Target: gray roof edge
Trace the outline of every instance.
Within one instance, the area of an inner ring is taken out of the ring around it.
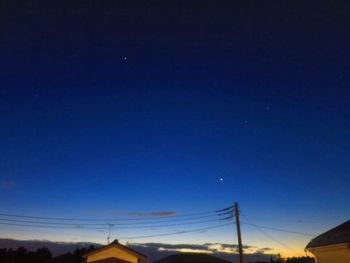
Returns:
[[[305,248],[307,249],[317,247],[327,246],[332,245],[345,243],[345,244],[350,242],[350,220],[347,221],[325,232],[314,238],[309,242]]]

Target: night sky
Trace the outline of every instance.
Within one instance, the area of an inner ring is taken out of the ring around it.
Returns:
[[[321,1],[310,3],[299,1],[146,1],[142,3],[110,1],[16,1],[2,1],[0,11],[0,67],[0,201],[1,213],[54,217],[102,218],[167,211],[179,214],[214,210],[229,206],[237,200],[242,212],[257,224],[317,235],[349,218],[350,155],[350,73],[350,5],[344,1]],[[1,236],[20,239],[81,240],[105,242],[106,233],[94,233],[95,238],[82,236],[91,232],[79,228],[77,236],[62,235],[60,231],[1,225]],[[232,225],[215,231],[141,240],[174,243],[236,242],[234,229]],[[260,247],[271,247],[277,251],[287,251],[284,247],[263,235],[254,227],[242,224],[243,243]],[[272,236],[301,254],[311,237],[265,230]],[[149,234],[151,230],[113,231],[113,237]],[[168,232],[175,229],[157,229],[157,233]]]

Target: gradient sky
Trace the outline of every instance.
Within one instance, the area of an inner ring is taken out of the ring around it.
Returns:
[[[350,34],[349,4],[344,1],[322,1],[307,4],[302,1],[211,2],[207,1],[152,1],[136,4],[108,1],[3,1],[0,13],[1,24],[0,133],[0,212],[46,216],[75,217],[107,217],[121,215],[129,212],[172,211],[183,213],[206,211],[229,206],[235,201],[239,202],[242,211],[258,224],[307,233],[318,234],[349,218],[350,165],[348,160],[350,151],[350,92],[349,88]],[[44,230],[36,231],[26,228],[1,226],[1,237],[42,238],[54,240],[85,240],[105,242],[106,233],[79,233],[79,237]],[[143,241],[193,243],[216,242],[235,242],[234,227],[206,233],[148,239]],[[244,243],[286,251],[285,247],[269,239],[250,226],[242,225]],[[301,253],[310,237],[265,230],[272,236]],[[114,237],[132,234],[148,234],[150,230],[113,233]]]

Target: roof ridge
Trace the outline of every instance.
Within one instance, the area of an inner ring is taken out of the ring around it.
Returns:
[[[348,220],[343,223],[325,232],[314,238],[307,244],[306,249],[316,247],[331,245],[342,243],[346,243],[350,242],[350,220]]]

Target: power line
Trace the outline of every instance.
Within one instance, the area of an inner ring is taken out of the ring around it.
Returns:
[[[6,223],[0,222],[0,225],[8,225],[13,226],[30,227],[46,228],[63,229],[90,229],[105,230],[109,228],[107,227],[88,227],[79,225],[73,226],[62,226],[44,225],[34,225],[26,224],[10,223]]]
[[[165,227],[191,225],[208,223],[222,221],[224,220],[229,223],[193,229],[157,234],[126,237],[122,237],[118,239],[136,239],[167,236],[182,234],[194,232],[198,232],[229,225],[233,223],[232,218],[233,210],[231,206],[223,209],[188,214],[159,217],[114,218],[104,219],[98,218],[94,219],[88,218],[72,218],[50,217],[33,216],[16,214],[8,214],[0,213],[0,225],[16,226],[21,227],[56,229],[95,230],[99,230],[110,231],[112,226],[117,229],[139,229],[143,228],[155,229]],[[273,237],[263,230],[264,229],[307,236],[314,237],[315,235],[290,230],[255,224],[248,216],[241,214],[251,222],[242,222],[242,224],[254,226],[256,228],[264,235],[270,239],[286,248],[294,253],[298,254],[297,252],[282,242]],[[24,219],[34,219],[32,220],[22,220]],[[106,221],[103,223],[100,221]]]
[[[109,224],[107,223],[86,223],[82,224],[76,223],[65,223],[41,221],[20,220],[16,219],[8,219],[0,218],[0,221],[5,221],[6,224],[7,222],[24,223],[37,224],[50,225],[69,226],[76,226],[80,225],[89,226],[105,226]]]
[[[266,233],[262,228],[261,230],[261,227],[257,225],[247,216],[242,214],[245,218],[250,221],[252,226],[253,226],[257,229],[264,235],[275,242],[281,245],[287,249],[291,251],[297,255],[299,254],[293,249],[288,246],[282,242],[276,239],[270,235]]]
[[[189,218],[184,218],[173,220],[164,220],[153,222],[142,222],[120,223],[115,223],[112,225],[119,226],[125,226],[144,225],[149,226],[156,225],[160,223],[172,223],[181,222],[185,223],[188,222],[192,222],[195,220],[202,219],[215,218],[219,220],[225,220],[230,218],[228,217],[224,217],[216,214],[212,214],[214,215],[201,216]],[[104,226],[111,223],[112,222],[98,223],[67,223],[67,221],[62,222],[58,222],[44,221],[43,220],[39,221],[17,219],[14,219],[0,218],[0,221],[14,222],[21,223],[45,224],[52,225],[74,225],[95,226]]]
[[[201,215],[218,214],[225,211],[229,210],[230,207],[226,208],[223,208],[223,209],[207,211],[194,213],[183,214],[166,216],[154,217],[140,217],[118,218],[75,218],[53,217],[49,217],[35,216],[16,214],[0,213],[0,216],[9,217],[21,218],[36,219],[43,220],[64,221],[105,221],[112,222],[121,221],[125,221],[152,220],[156,220],[168,218],[172,219],[173,218],[191,217]]]
[[[36,229],[35,232],[31,231],[27,229],[9,228],[1,228],[1,230],[15,231],[18,232],[34,233],[52,234],[56,234],[54,235],[60,234],[68,236],[79,237],[99,238],[103,239],[104,237],[105,236],[93,235],[79,234],[75,234],[71,232],[70,233],[64,232],[58,231],[60,232],[54,231],[56,232],[48,231],[41,231]]]
[[[129,223],[135,226],[131,227],[126,227],[127,224],[122,224],[121,223],[122,227],[118,227],[115,228],[120,229],[147,228],[154,228],[176,226],[181,226],[193,224],[200,224],[212,222],[218,222],[218,220],[223,220],[230,221],[231,218],[222,218],[223,215],[227,215],[227,211],[230,209],[226,209],[215,210],[213,215],[202,216],[192,217],[195,215],[203,214],[207,214],[208,212],[195,213],[183,215],[186,216],[193,216],[190,218],[182,218],[177,221],[182,221],[181,223],[165,224],[157,224],[161,222],[165,223],[174,222],[174,220],[161,221],[153,222],[143,222]],[[33,221],[25,220],[0,218],[1,220],[6,222],[0,222],[0,225],[23,227],[54,229],[65,229],[88,230],[92,229],[110,231],[111,229],[111,223],[107,223],[103,224],[102,223],[96,224],[87,223],[83,224],[60,223],[56,222]],[[159,234],[138,236],[126,237],[122,237],[118,239],[135,239],[151,237],[155,237],[175,235],[189,233],[194,232],[198,232],[221,227],[226,226],[232,224],[232,222],[223,224],[206,227],[197,228],[188,230],[182,230],[178,231]],[[5,214],[8,216],[23,218],[27,218],[44,220],[59,220],[57,218],[39,217],[34,216],[18,215],[13,215]],[[209,218],[214,216],[217,218],[213,220],[208,220],[194,221],[194,219]],[[72,219],[64,218],[59,218],[59,219],[63,221],[67,220],[68,221]],[[101,226],[96,228],[96,225]],[[167,217],[172,219],[173,217]],[[141,224],[147,224],[145,225],[139,225]]]
[[[51,228],[96,229],[108,229],[108,224],[113,224],[116,228],[121,229],[153,228],[187,225],[212,222],[216,221],[215,218],[221,221],[232,220],[232,207],[228,207],[222,209],[203,212],[157,218],[146,218],[154,220],[140,221],[138,220],[145,220],[145,218],[128,218],[133,222],[124,222],[126,218],[115,218],[109,221],[105,219],[67,218],[44,217],[34,216],[7,214],[0,213],[0,216],[19,218],[36,219],[40,221],[30,220],[25,220],[9,218],[0,218],[0,225],[7,225],[31,227]],[[252,223],[242,222],[242,224],[249,225],[266,229],[293,234],[314,237],[314,234],[300,232],[279,228]],[[98,222],[105,221],[104,223],[86,223],[86,221],[92,221],[94,220]],[[71,221],[75,221],[78,220],[84,221],[84,223],[80,222],[68,222]],[[209,219],[213,217],[213,220],[199,220],[202,219]],[[63,222],[54,222],[62,219]],[[167,220],[159,220],[164,218]],[[114,223],[116,219],[117,223]],[[247,215],[241,214],[245,216]]]
[[[293,249],[288,246],[282,242],[274,238],[270,235],[268,234],[260,228],[257,226],[255,226],[262,234],[266,236],[270,239],[286,248],[287,249],[291,251],[297,255],[299,254]]]
[[[216,220],[207,220],[197,221],[181,223],[166,224],[160,225],[154,225],[142,226],[124,227],[115,227],[118,229],[127,229],[144,228],[156,228],[163,227],[180,226],[187,225],[200,224],[214,222],[218,222],[218,219],[214,219]]]
[[[261,228],[268,229],[276,231],[283,232],[287,233],[300,235],[312,237],[315,237],[316,235],[308,233],[305,233],[294,231],[278,228],[267,226],[254,224],[252,223],[243,222],[242,224],[254,226],[257,226]]]
[[[77,225],[72,224],[58,225],[54,225],[47,223],[29,221],[13,220],[15,221],[5,222],[0,222],[0,225],[6,225],[21,226],[25,227],[54,228],[65,229],[63,228],[72,229],[108,229],[110,224],[106,223],[99,227],[89,226],[91,225],[79,224],[75,224]],[[188,222],[178,223],[167,224],[155,225],[147,225],[139,226],[141,225],[133,226],[123,226],[119,227],[116,225],[112,225],[117,229],[131,229],[154,228],[158,228],[175,226],[179,226],[190,225],[207,223],[214,222],[218,222],[218,218],[214,220],[205,220]]]
[[[154,228],[159,227],[176,226],[192,224],[196,224],[216,221],[217,220],[228,220],[232,217],[227,217],[227,213],[231,213],[225,209],[216,210],[213,214],[198,216],[192,216],[195,214],[191,214],[191,217],[183,218],[169,218],[166,220],[144,221],[120,222],[115,223],[110,221],[102,223],[98,221],[100,223],[73,222],[65,221],[61,222],[44,220],[43,217],[20,215],[15,215],[18,217],[12,218],[0,218],[0,223],[4,224],[13,225],[19,225],[35,227],[35,226],[40,225],[41,228],[46,226],[54,228],[89,228],[96,229],[96,226],[103,227],[112,224],[120,229],[146,228],[150,227]],[[41,218],[34,220],[23,220],[23,218],[28,218],[32,219],[33,218]],[[213,219],[211,220],[202,220],[200,219]]]
[[[176,226],[200,224],[225,220],[226,221],[231,220],[231,217],[225,217],[213,214],[215,215],[188,218],[184,218],[176,220],[166,220],[154,222],[140,222],[124,223],[120,223],[112,224],[111,222],[99,223],[68,223],[67,221],[63,222],[40,221],[16,219],[0,218],[0,224],[5,225],[22,226],[26,227],[57,228],[72,228],[101,229],[105,229],[111,225],[111,224],[119,229],[126,229],[149,228],[154,228]],[[200,220],[205,218],[207,220]]]
[[[233,223],[225,223],[227,224],[223,224],[211,226],[203,228],[194,229],[190,230],[180,231],[168,233],[159,234],[151,235],[137,236],[125,237],[117,238],[121,240],[130,239],[138,239],[154,237],[168,236],[173,235],[184,234],[194,232],[199,232],[211,229],[218,228],[230,225]]]
[[[198,221],[192,222],[180,223],[170,224],[154,226],[147,226],[150,228],[169,227],[172,226],[180,226],[187,225],[200,224],[214,222],[218,222],[217,218],[216,220],[210,220]],[[147,228],[144,226],[136,226],[134,227],[117,227],[117,229],[128,229],[143,228]],[[225,220],[228,221],[230,220]]]
[[[121,240],[140,239],[145,238],[158,237],[176,235],[184,234],[188,233],[199,232],[217,228],[220,228],[225,226],[232,225],[232,222],[228,223],[216,225],[215,225],[207,227],[193,229],[187,230],[180,230],[180,231],[164,233],[151,235],[145,235],[137,236],[123,237],[117,238]],[[34,226],[29,225],[10,223],[0,223],[0,225],[21,226],[28,226],[32,227]],[[67,227],[47,226],[43,226],[37,225],[33,227],[46,228],[56,228],[60,229],[65,228],[70,228],[72,227]],[[80,235],[72,234],[71,233],[68,235],[78,236]],[[105,228],[103,229],[107,230],[110,228]],[[95,228],[87,228],[90,229],[97,229]],[[84,228],[83,228],[81,229],[86,229]]]

